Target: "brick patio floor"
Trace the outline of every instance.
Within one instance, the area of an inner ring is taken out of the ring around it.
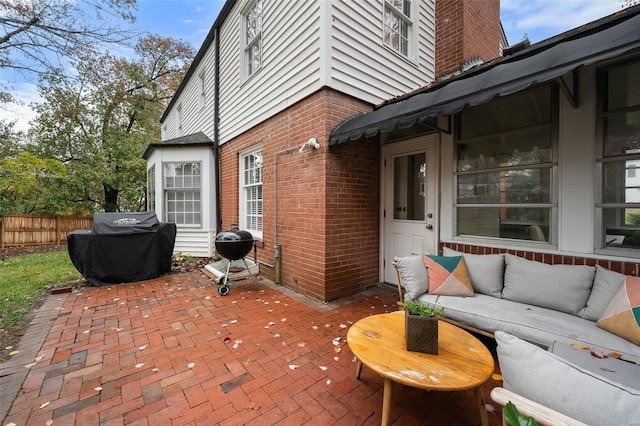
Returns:
[[[251,280],[232,284],[230,294],[224,298],[218,295],[217,286],[199,271],[165,276],[154,280],[96,288],[88,287],[67,294],[50,296],[61,299],[61,307],[3,423],[21,425],[302,425],[378,425],[381,421],[383,379],[365,368],[360,381],[355,378],[356,362],[345,341],[349,325],[363,317],[395,310],[395,290],[385,286],[375,286],[354,296],[330,303],[317,302],[261,278],[257,291]],[[474,425],[480,423],[474,391],[432,392],[395,385],[390,418],[393,425]],[[489,391],[502,383],[491,379],[484,387],[491,425],[501,425],[499,406],[493,414]]]

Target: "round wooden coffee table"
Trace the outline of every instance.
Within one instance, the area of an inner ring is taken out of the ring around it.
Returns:
[[[489,425],[482,386],[494,373],[494,360],[488,349],[476,338],[466,331],[444,321],[439,321],[439,355],[433,355],[406,351],[404,332],[405,324],[404,311],[368,316],[354,323],[347,333],[348,345],[358,361],[356,376],[359,380],[363,364],[384,378],[382,425],[388,425],[392,393],[393,382],[417,388],[435,391],[454,391],[474,389],[479,406],[481,422],[483,426]]]

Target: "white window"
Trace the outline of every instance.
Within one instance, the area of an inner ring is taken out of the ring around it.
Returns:
[[[456,172],[457,194],[456,211],[457,235],[493,238],[554,242],[552,225],[557,208],[554,193],[555,148],[557,136],[557,88],[548,86],[493,100],[489,103],[464,110],[456,117],[457,167]]]
[[[200,109],[202,109],[206,104],[206,98],[205,73],[204,71],[199,74],[198,79],[198,89],[199,93],[198,104]]]
[[[261,238],[263,229],[263,195],[262,172],[263,159],[261,149],[255,149],[241,154],[240,159],[240,227],[249,231],[256,237]]]
[[[156,202],[155,191],[156,187],[155,182],[155,163],[147,171],[147,211],[154,212],[156,211]]]
[[[262,0],[256,0],[252,3],[250,3],[243,15],[243,29],[244,61],[245,77],[247,78],[254,74],[262,65]]]
[[[600,162],[602,188],[601,201],[597,206],[601,220],[600,229],[602,242],[598,248],[611,248],[640,249],[640,178],[636,172],[640,165],[640,84],[640,62],[636,61],[603,70],[598,75],[599,96],[598,101],[598,112],[599,134],[602,148]]]
[[[164,164],[164,177],[165,213],[166,221],[179,225],[195,227],[201,225],[201,164],[198,162],[171,162]]]
[[[400,54],[409,57],[411,54],[411,39],[413,30],[412,13],[412,0],[385,0],[384,4],[383,19],[383,40],[384,44]]]

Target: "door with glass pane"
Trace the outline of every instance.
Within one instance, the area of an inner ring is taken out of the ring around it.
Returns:
[[[428,251],[436,254],[437,248],[436,194],[437,190],[436,155],[436,134],[408,141],[391,144],[383,147],[384,165],[384,214],[383,231],[384,281],[395,284],[397,280],[392,264],[393,258]]]

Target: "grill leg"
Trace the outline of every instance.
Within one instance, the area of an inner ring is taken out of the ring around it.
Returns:
[[[254,286],[257,291],[258,287],[257,282],[255,275],[251,272],[244,256],[242,259],[247,270],[248,274],[250,274],[252,277],[254,284]]]

